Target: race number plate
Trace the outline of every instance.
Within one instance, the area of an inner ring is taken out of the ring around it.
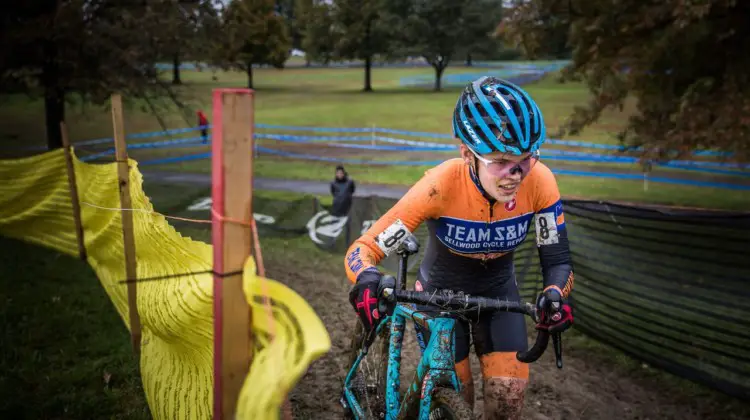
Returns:
[[[388,256],[398,248],[409,236],[410,232],[400,219],[397,219],[394,223],[387,228],[376,237],[376,242],[380,249]]]
[[[540,213],[536,215],[536,233],[537,245],[547,245],[559,243],[559,240],[555,212],[547,212],[545,213]]]

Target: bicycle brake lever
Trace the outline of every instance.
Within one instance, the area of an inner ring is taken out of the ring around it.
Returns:
[[[562,369],[563,365],[562,358],[562,337],[560,332],[552,334],[554,351],[555,352],[556,364],[558,369]]]

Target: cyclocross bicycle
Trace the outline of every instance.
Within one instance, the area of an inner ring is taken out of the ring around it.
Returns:
[[[353,339],[350,367],[345,379],[341,401],[348,418],[361,419],[373,418],[390,420],[401,419],[452,419],[461,420],[474,418],[472,408],[460,395],[461,385],[454,368],[454,325],[458,314],[476,311],[508,311],[526,314],[538,322],[535,304],[472,296],[446,291],[435,293],[406,291],[407,258],[418,251],[419,245],[412,235],[396,250],[400,258],[398,277],[384,276],[378,291],[380,314],[387,314],[376,330],[367,335],[359,322]],[[401,395],[400,366],[404,334],[407,318],[430,332],[429,339],[417,365],[415,374],[404,395]],[[548,344],[549,335],[548,331],[538,331],[535,343],[530,350],[517,353],[517,359],[528,364],[536,361],[544,352]],[[558,333],[553,335],[554,346],[558,369],[562,367],[561,339]],[[409,304],[430,305],[437,307],[437,311],[419,311]],[[373,362],[362,363],[368,355],[373,356]],[[373,351],[373,344],[380,346]]]

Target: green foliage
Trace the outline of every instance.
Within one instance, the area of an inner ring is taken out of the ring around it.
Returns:
[[[245,71],[248,76],[248,87],[253,89],[252,69],[253,65],[268,64],[281,69],[289,55],[291,44],[284,18],[276,13],[274,0],[233,0],[228,6],[224,13],[223,30],[224,42],[218,47],[219,61],[225,68],[233,68]]]
[[[495,31],[501,22],[503,10],[501,0],[478,0],[469,2],[464,15],[465,23],[462,30],[466,31],[466,42],[458,49],[468,57],[490,57],[497,54],[501,47],[500,42],[495,35]]]
[[[327,64],[334,58],[335,52],[336,38],[332,28],[334,22],[333,9],[330,4],[319,0],[297,0],[297,8],[299,15],[297,22],[302,37],[301,46],[305,52],[307,62],[317,61]]]
[[[152,9],[164,18],[159,32],[152,41],[157,44],[161,59],[171,60],[174,64],[173,77],[173,84],[181,84],[179,65],[183,59],[199,59],[207,57],[213,47],[212,42],[219,34],[218,27],[219,20],[218,13],[214,0],[192,0],[194,1],[171,2],[158,2],[151,5]]]
[[[388,43],[388,36],[391,32],[380,18],[383,11],[381,0],[333,0],[334,31],[339,35],[337,39],[337,49],[339,57],[353,59],[365,59],[386,51]]]
[[[292,48],[300,48],[303,35],[300,20],[304,19],[302,11],[298,9],[298,4],[299,0],[276,0],[276,10],[284,19],[287,25],[287,33],[290,35]]]
[[[461,52],[468,52],[489,41],[493,31],[500,19],[499,7],[495,2],[488,0],[386,0],[390,12],[388,20],[391,27],[401,28],[396,35],[398,48],[402,55],[420,55],[435,68],[435,90],[440,90],[442,73],[452,60]],[[496,13],[497,21],[492,15]]]
[[[154,65],[164,57],[166,47],[175,45],[173,10],[178,7],[193,7],[197,4],[208,5],[208,0],[174,3],[126,2],[111,0],[72,0],[64,1],[28,0],[6,8],[0,19],[0,92],[24,91],[35,97],[44,97],[48,145],[50,149],[62,146],[60,124],[65,118],[66,100],[75,97],[87,103],[105,104],[113,92],[120,92],[127,103],[140,98],[154,114],[159,115],[165,98],[174,103],[181,104],[179,94],[158,78]]]
[[[631,96],[637,101],[637,111],[617,137],[626,145],[643,147],[641,156],[644,160],[686,156],[695,150],[714,149],[734,152],[737,160],[747,160],[750,156],[750,76],[747,70],[750,62],[750,3],[730,0],[709,0],[695,1],[671,0],[645,3],[637,0],[588,2],[567,0],[531,0],[517,5],[507,22],[507,36],[516,38],[532,55],[549,26],[534,23],[551,21],[553,16],[570,24],[570,42],[574,48],[571,65],[563,72],[563,80],[585,80],[593,95],[587,107],[576,107],[571,117],[558,134],[575,134],[598,119],[604,109],[620,109]]]
[[[534,59],[545,58],[553,59],[568,58],[571,52],[569,45],[569,34],[571,26],[570,1],[555,0],[554,4],[550,3],[548,10],[540,10],[541,3],[533,1],[512,0],[514,6],[506,9],[504,22],[498,28],[496,35],[504,39],[511,45],[522,51],[526,57]]]
[[[361,59],[365,61],[365,91],[372,91],[370,72],[373,58],[378,54],[389,53],[391,35],[394,31],[392,27],[388,26],[382,17],[384,13],[384,0],[334,0],[332,4],[333,10],[332,14],[333,20],[333,36],[336,41],[335,48],[336,56],[340,58],[353,59]]]

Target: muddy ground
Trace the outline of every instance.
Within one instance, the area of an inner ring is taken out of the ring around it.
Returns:
[[[628,374],[615,360],[616,355],[586,346],[577,346],[569,341],[564,349],[564,369],[557,370],[551,351],[531,367],[530,382],[522,418],[535,420],[552,419],[697,419],[750,419],[750,405],[696,386],[669,386],[674,378],[665,381],[662,375],[650,375]],[[287,284],[308,301],[327,327],[332,343],[331,351],[311,365],[310,369],[290,395],[295,419],[341,419],[343,412],[338,402],[343,377],[346,370],[346,354],[352,329],[357,319],[346,298],[348,287],[341,276],[319,270],[302,276],[280,257],[269,255],[266,263],[269,277]],[[408,325],[403,360],[415,361],[417,349],[413,336],[413,327]],[[476,359],[474,358],[476,393],[475,413],[481,418],[482,398]],[[413,372],[412,364],[404,367],[405,375]]]

